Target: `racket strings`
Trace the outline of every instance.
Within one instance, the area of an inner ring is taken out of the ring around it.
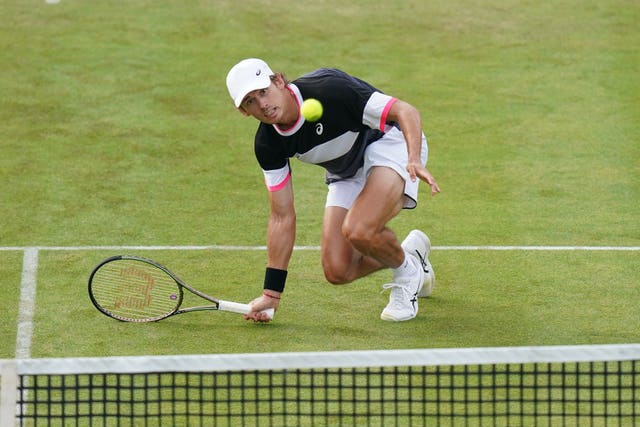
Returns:
[[[145,320],[165,317],[177,310],[182,300],[182,293],[180,288],[170,275],[161,269],[147,263],[136,260],[121,259],[104,264],[94,274],[91,286],[94,299],[101,308],[114,316],[127,320]]]

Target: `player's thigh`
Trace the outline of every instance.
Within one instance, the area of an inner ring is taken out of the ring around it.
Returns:
[[[387,167],[372,167],[364,187],[346,216],[343,228],[346,233],[356,231],[364,233],[375,233],[385,228],[387,223],[401,211],[404,201],[404,194],[405,180],[394,170]]]

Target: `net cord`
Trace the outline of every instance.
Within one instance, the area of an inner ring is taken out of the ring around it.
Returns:
[[[17,375],[116,373],[227,371],[288,369],[343,368],[397,366],[478,365],[568,362],[583,362],[640,360],[640,344],[613,344],[605,345],[463,348],[437,349],[339,351],[321,352],[255,353],[234,354],[94,357],[20,359],[0,361],[3,372],[6,364],[15,363]]]

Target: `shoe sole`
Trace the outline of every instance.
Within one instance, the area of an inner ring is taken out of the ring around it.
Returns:
[[[417,316],[417,311],[415,315],[411,317],[405,318],[399,319],[401,318],[395,318],[391,316],[387,315],[386,316],[383,312],[380,316],[382,320],[389,321],[397,321],[395,322],[411,320]]]
[[[429,272],[425,272],[425,281],[422,288],[418,294],[418,298],[422,298],[430,296],[435,286],[435,273],[429,261],[427,259],[426,268]]]

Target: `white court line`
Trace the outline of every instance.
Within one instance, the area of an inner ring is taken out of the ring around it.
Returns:
[[[34,248],[26,248],[24,251],[21,281],[21,288],[18,319],[15,356],[17,359],[30,358],[31,344],[33,328],[33,317],[35,308],[36,286],[36,281],[38,262],[38,250]]]

